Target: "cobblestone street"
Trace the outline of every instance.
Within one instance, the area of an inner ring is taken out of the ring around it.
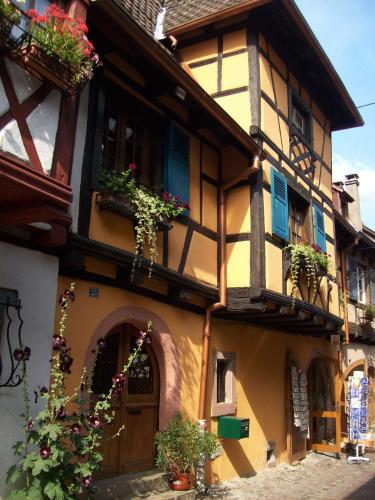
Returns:
[[[212,492],[211,498],[268,500],[291,499],[323,499],[332,500],[341,499],[375,500],[375,455],[369,453],[365,455],[371,460],[367,463],[351,464],[347,462],[346,456],[342,455],[340,460],[316,453],[309,455],[296,466],[286,465],[281,465],[275,468],[265,470],[253,477],[225,482]]]

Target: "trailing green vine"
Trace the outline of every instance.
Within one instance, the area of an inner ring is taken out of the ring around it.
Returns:
[[[133,261],[132,280],[137,266],[140,267],[143,253],[146,244],[150,252],[150,259],[149,276],[151,276],[153,264],[157,259],[158,255],[157,233],[159,224],[167,222],[181,214],[186,210],[190,210],[187,202],[178,200],[178,196],[165,192],[160,195],[152,192],[145,187],[137,184],[134,174],[137,168],[134,163],[129,165],[128,169],[122,172],[118,172],[110,170],[102,172],[100,179],[100,193],[109,193],[123,196],[130,204],[133,208],[136,221],[135,228],[135,256]]]
[[[329,268],[329,258],[327,254],[322,252],[318,245],[306,243],[288,245],[283,251],[290,257],[290,277],[292,285],[291,295],[293,299],[293,308],[294,306],[297,292],[301,275],[304,274],[307,280],[307,287],[312,289],[314,294],[317,293],[319,277],[327,275]]]

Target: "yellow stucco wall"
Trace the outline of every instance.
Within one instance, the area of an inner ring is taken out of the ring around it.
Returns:
[[[211,353],[216,350],[236,353],[237,403],[237,417],[250,419],[250,437],[239,441],[223,441],[224,454],[209,465],[209,479],[213,481],[229,479],[241,475],[248,475],[265,468],[266,446],[269,441],[275,441],[277,463],[287,462],[286,441],[286,401],[285,376],[287,351],[292,351],[301,369],[306,369],[309,361],[317,352],[332,356],[327,341],[270,331],[243,324],[214,320],[212,326]],[[178,365],[181,376],[181,410],[193,419],[197,419],[200,377],[202,332],[204,324],[204,317],[122,290],[82,280],[76,280],[76,299],[70,310],[67,325],[67,341],[74,357],[73,372],[67,379],[66,389],[69,394],[77,386],[85,361],[86,354],[94,347],[92,338],[99,325],[109,315],[120,308],[131,306],[157,315],[166,325],[178,350]],[[210,362],[206,412],[209,428],[217,430],[217,419],[211,417],[211,407],[213,376],[212,356]],[[59,292],[69,285],[69,279],[60,277],[58,287]],[[89,286],[98,287],[99,298],[89,297]],[[56,327],[60,318],[56,317]]]

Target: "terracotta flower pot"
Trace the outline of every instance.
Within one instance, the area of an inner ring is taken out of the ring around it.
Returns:
[[[176,479],[170,482],[170,487],[172,490],[179,491],[186,491],[191,489],[190,479],[188,473],[181,473],[178,477],[178,479]]]

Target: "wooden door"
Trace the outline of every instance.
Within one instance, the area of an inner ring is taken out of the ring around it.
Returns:
[[[312,450],[320,452],[326,452],[338,454],[340,452],[341,434],[340,409],[340,386],[339,365],[337,361],[330,358],[316,358],[311,362],[308,373],[309,385],[310,415],[310,433],[309,446]]]
[[[102,478],[111,477],[122,474],[147,470],[153,468],[155,459],[155,451],[154,440],[158,425],[159,395],[159,373],[156,359],[150,345],[144,344],[141,351],[134,360],[128,371],[129,380],[121,394],[112,398],[111,406],[116,412],[116,419],[110,426],[105,425],[103,443],[100,451],[104,457],[101,471],[97,477]],[[131,325],[125,324],[109,334],[106,338],[106,347],[98,357],[93,378],[93,394],[92,403],[102,393],[108,392],[112,382],[113,375],[121,371],[129,356],[136,346],[136,342],[138,330]],[[118,438],[110,439],[124,425],[125,427]]]

